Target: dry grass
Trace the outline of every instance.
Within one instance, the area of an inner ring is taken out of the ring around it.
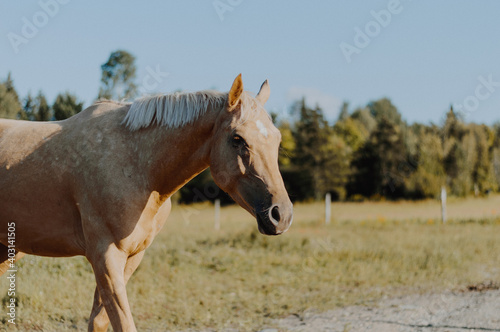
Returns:
[[[324,310],[339,306],[368,303],[380,297],[406,293],[459,288],[489,280],[500,280],[500,216],[500,196],[487,198],[451,201],[447,211],[454,220],[444,226],[439,223],[439,204],[431,201],[416,203],[339,203],[334,205],[334,222],[324,226],[322,204],[298,204],[295,208],[295,221],[289,232],[279,237],[267,237],[257,234],[255,220],[240,208],[233,206],[222,209],[221,232],[213,231],[213,209],[209,206],[175,207],[167,225],[146,253],[146,257],[128,285],[129,298],[139,331],[152,331],[214,328],[218,330],[227,327],[249,330],[272,325],[272,319],[311,309]],[[17,285],[20,304],[16,328],[5,322],[0,327],[12,330],[85,330],[91,306],[94,286],[93,276],[89,265],[83,257],[53,259],[28,256],[19,261]],[[2,279],[0,293],[6,295],[7,281]]]

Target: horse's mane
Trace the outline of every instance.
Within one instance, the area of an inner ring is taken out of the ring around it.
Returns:
[[[123,121],[130,130],[136,130],[147,127],[154,124],[171,128],[177,128],[192,122],[205,113],[210,105],[214,108],[219,109],[223,107],[227,100],[227,93],[222,93],[217,91],[208,90],[191,93],[181,93],[177,92],[172,94],[151,96],[143,97],[136,100],[132,103],[128,112]]]

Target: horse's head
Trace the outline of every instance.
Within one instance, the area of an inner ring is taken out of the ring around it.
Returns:
[[[269,115],[263,106],[269,97],[270,89],[267,80],[263,83],[259,92],[255,98],[243,91],[241,73],[235,80],[228,94],[227,102],[216,123],[214,141],[210,155],[210,167],[214,181],[240,205],[256,217],[260,233],[271,235],[277,235],[286,231],[292,223],[293,208],[284,185],[278,166],[278,154],[281,137],[280,131],[273,124]]]

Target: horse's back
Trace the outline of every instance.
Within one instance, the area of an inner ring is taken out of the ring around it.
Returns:
[[[0,170],[16,163],[21,162],[24,158],[32,153],[51,137],[59,132],[61,128],[58,123],[48,123],[14,120],[0,119]]]
[[[120,125],[119,117],[123,117],[124,112],[112,112],[127,105],[110,102],[99,102],[70,118],[62,121],[48,122],[40,122],[4,119],[0,119],[0,170],[15,163],[27,161],[31,156],[40,159],[32,161],[41,163],[51,159],[59,162],[67,156],[68,148],[87,139],[93,139],[97,131],[101,135],[111,132],[110,127]]]
[[[106,130],[114,124],[118,127],[120,114],[113,112],[119,105],[111,103],[104,103],[91,106],[75,116],[63,121],[49,122],[36,122],[0,119],[0,243],[6,244],[7,234],[7,223],[15,221],[16,225],[16,246],[22,252],[52,256],[84,255],[83,236],[77,191],[86,190],[82,184],[86,181],[85,175],[100,171],[95,156],[101,153],[97,142],[107,135]]]
[[[16,123],[21,122],[17,120],[5,119],[1,119],[0,117],[0,139],[4,133],[5,132],[9,129],[16,125]]]

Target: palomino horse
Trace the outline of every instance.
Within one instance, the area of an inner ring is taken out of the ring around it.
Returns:
[[[77,115],[60,122],[41,123],[7,120],[0,120],[0,262],[1,274],[8,270],[8,226],[15,222],[15,239],[16,259],[25,254],[56,257],[84,255],[92,265],[97,284],[89,325],[89,331],[106,331],[110,321],[115,331],[136,331],[124,286],[138,266],[147,248],[165,223],[171,208],[170,196],[196,175],[210,166],[215,182],[256,218],[261,234],[276,235],[285,232],[292,222],[292,206],[284,186],[277,164],[280,135],[263,106],[271,93],[266,80],[255,98],[244,91],[240,74],[228,93],[206,91],[146,97],[127,105],[109,101],[98,102]]]

